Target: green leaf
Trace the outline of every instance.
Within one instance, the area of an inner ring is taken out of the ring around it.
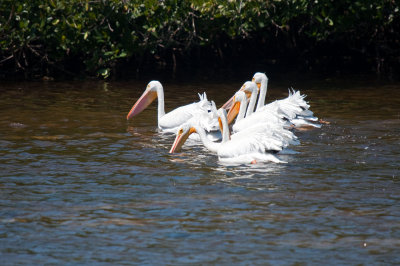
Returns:
[[[102,68],[97,71],[98,75],[100,75],[105,79],[109,77],[110,73],[110,69],[108,68]]]

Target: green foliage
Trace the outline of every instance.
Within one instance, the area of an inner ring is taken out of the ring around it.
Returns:
[[[371,0],[313,0],[254,0],[250,1],[228,0],[201,0],[189,1],[167,0],[149,0],[145,1],[131,0],[4,0],[0,2],[0,68],[11,68],[15,71],[41,69],[43,75],[55,68],[68,71],[68,65],[75,61],[87,74],[107,77],[113,73],[115,66],[128,61],[135,62],[138,68],[147,58],[162,58],[166,51],[173,54],[183,54],[198,47],[216,47],[237,40],[251,40],[257,37],[271,42],[280,43],[284,37],[295,47],[301,43],[307,46],[315,46],[322,42],[339,40],[347,43],[349,49],[362,50],[371,49],[371,56],[376,56],[377,51],[383,54],[395,51],[398,47],[387,48],[399,39],[399,7],[394,0],[375,1]]]

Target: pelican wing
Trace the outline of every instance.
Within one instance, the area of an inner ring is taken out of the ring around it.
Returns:
[[[187,121],[192,118],[193,109],[196,109],[197,107],[196,103],[192,103],[184,106],[179,107],[171,111],[160,118],[159,124],[160,128],[167,132],[175,132],[177,127],[178,127],[183,124]]]
[[[293,132],[286,129],[281,126],[282,125],[264,123],[260,123],[252,126],[236,133],[231,136],[231,139],[245,138],[250,134],[252,134],[261,133],[282,141],[283,147],[284,148],[288,147],[290,145],[299,145],[300,143],[297,137]]]
[[[314,117],[313,111],[309,110],[310,105],[303,99],[307,96],[300,94],[300,91],[296,91],[292,89],[289,89],[289,96],[286,98],[281,100],[277,100],[272,103],[268,104],[261,108],[259,112],[266,112],[267,109],[271,112],[275,112],[289,121],[297,127],[307,126],[316,127],[320,127],[320,125],[312,122],[318,121],[318,117]]]
[[[245,138],[232,139],[232,140],[221,144],[220,148],[218,150],[218,156],[222,158],[235,157],[241,156],[246,154],[259,153],[265,153],[269,151],[278,151],[282,150],[284,145],[282,141],[272,136],[261,133],[256,133]]]
[[[263,123],[273,125],[278,125],[283,127],[285,123],[282,119],[283,117],[282,115],[275,111],[270,111],[266,109],[252,114],[244,119],[242,119],[238,121],[234,124],[232,128],[234,132],[236,132],[244,130],[256,124]]]
[[[168,132],[175,132],[178,127],[185,123],[189,120],[194,117],[199,117],[200,121],[204,127],[208,130],[216,127],[217,120],[213,121],[209,114],[212,109],[212,102],[208,101],[205,93],[199,95],[200,101],[196,102],[183,106],[177,108],[173,110],[166,114],[160,119],[159,124],[161,128]]]

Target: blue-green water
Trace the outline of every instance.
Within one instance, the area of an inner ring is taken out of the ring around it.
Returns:
[[[156,103],[130,123],[126,122],[125,116],[148,82],[52,82],[4,83],[0,85],[0,261],[1,265],[34,264],[230,264],[252,265],[331,264],[399,265],[400,261],[400,126],[400,84],[386,84],[356,80],[319,80],[292,82],[283,80],[270,81],[267,102],[287,96],[287,87],[293,86],[305,93],[316,115],[332,123],[320,129],[296,133],[302,144],[293,148],[299,154],[279,156],[288,164],[267,164],[232,166],[219,163],[217,157],[200,146],[184,147],[181,154],[167,154],[175,136],[156,132]],[[197,93],[204,91],[220,105],[242,86],[241,82],[197,84],[164,83],[167,110],[197,100]]]

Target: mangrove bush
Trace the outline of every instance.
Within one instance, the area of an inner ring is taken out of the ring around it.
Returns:
[[[116,76],[122,73],[134,73],[156,67],[160,69],[170,68],[174,71],[181,66],[194,67],[208,67],[229,66],[256,61],[260,63],[277,62],[296,63],[310,68],[321,63],[342,65],[346,62],[357,61],[378,72],[388,72],[399,69],[400,55],[400,14],[398,2],[394,0],[267,0],[236,1],[232,0],[197,0],[191,1],[161,0],[1,0],[0,5],[0,77],[4,78],[10,75],[23,75],[27,78],[58,75]]]

